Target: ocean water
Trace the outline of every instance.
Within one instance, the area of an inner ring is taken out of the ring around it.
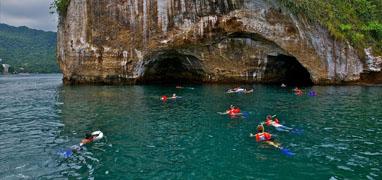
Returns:
[[[304,88],[305,92],[313,90],[319,94],[315,97],[294,95],[290,87],[284,89],[277,86],[257,85],[245,86],[256,90],[252,94],[224,94],[229,85],[198,85],[191,89],[177,89],[173,86],[63,86],[60,73],[51,75],[0,76],[0,179],[164,179],[382,179],[382,87],[350,86],[316,86]],[[275,140],[296,154],[290,158],[279,150],[264,143],[258,143],[248,136],[267,114],[277,115],[282,124],[301,130],[301,133],[278,132],[273,128],[266,126],[266,130],[276,136]],[[79,143],[87,130],[92,131],[101,130],[106,136],[101,140],[85,146],[81,151],[68,158],[64,158],[59,152]],[[244,111],[248,113],[247,117],[232,118],[216,113],[224,111],[232,104],[238,106]],[[183,98],[164,102],[160,101],[161,95],[171,95],[173,92]]]

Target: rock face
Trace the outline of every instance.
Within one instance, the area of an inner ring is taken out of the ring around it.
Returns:
[[[64,75],[64,83],[114,83],[159,82],[168,81],[176,83],[189,82],[270,82],[330,84],[335,83],[359,82],[364,69],[367,65],[362,63],[355,51],[348,43],[333,40],[327,30],[306,21],[300,17],[296,17],[275,1],[264,0],[119,0],[71,0],[66,17],[63,17],[59,25],[57,54],[59,63]]]

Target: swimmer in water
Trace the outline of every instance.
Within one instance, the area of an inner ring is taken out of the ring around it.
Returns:
[[[295,155],[296,154],[290,151],[290,150],[285,148],[280,145],[282,144],[273,141],[273,138],[271,134],[264,131],[264,126],[260,124],[260,125],[257,126],[257,133],[255,134],[250,133],[250,137],[255,137],[257,142],[264,142],[276,148],[281,150],[282,153],[286,155],[291,156]]]
[[[167,101],[167,96],[163,95],[161,98],[161,99],[163,102]]]
[[[226,109],[226,114],[230,115],[231,116],[241,115],[241,111],[240,108],[233,105],[230,105],[230,107],[227,111]]]
[[[267,115],[265,122],[261,124],[264,124],[268,126],[272,126],[276,128],[276,130],[280,131],[284,131],[288,132],[294,128],[291,128],[280,124],[278,119],[276,118],[275,117],[273,121],[272,119],[273,117],[271,115]]]
[[[175,99],[179,97],[178,96],[177,97],[175,93],[174,93],[171,98],[171,99]]]
[[[84,144],[88,144],[92,142],[93,142],[96,137],[100,135],[98,134],[93,135],[89,132],[86,132],[85,137],[85,138],[81,140],[80,145],[81,146],[86,145]]]
[[[262,125],[258,125],[257,128],[257,133],[255,134],[250,133],[250,137],[255,137],[256,141],[259,142],[266,142],[268,144],[273,146],[277,148],[280,148],[281,146],[280,144],[272,141],[273,139],[272,135],[269,133],[264,131],[264,126]]]
[[[297,87],[294,89],[293,90],[295,94],[296,95],[301,96],[303,93],[303,91]]]
[[[252,93],[253,91],[253,89],[247,89],[239,87],[235,87],[237,88],[229,89],[225,92],[228,93]]]

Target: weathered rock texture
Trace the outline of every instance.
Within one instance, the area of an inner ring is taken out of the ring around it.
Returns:
[[[331,38],[327,30],[306,21],[301,17],[295,17],[286,9],[278,5],[277,1],[257,0],[71,0],[66,17],[62,17],[58,33],[58,49],[57,54],[59,63],[64,74],[64,82],[69,83],[120,83],[176,81],[217,82],[237,81],[254,82],[290,82],[297,81],[321,84],[330,83],[359,82],[362,74],[367,65],[360,60],[355,51],[348,43],[337,41]]]

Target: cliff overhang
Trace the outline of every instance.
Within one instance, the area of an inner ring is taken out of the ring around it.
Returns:
[[[327,30],[318,25],[310,23],[303,18],[295,16],[275,1],[257,0],[196,1],[176,0],[125,0],[119,1],[71,0],[65,17],[59,26],[58,37],[58,61],[64,74],[64,82],[69,84],[76,83],[105,83],[109,84],[169,82],[179,83],[188,82],[246,82],[322,84],[358,83],[368,78],[367,64],[361,61],[355,50],[347,42],[334,40]]]

